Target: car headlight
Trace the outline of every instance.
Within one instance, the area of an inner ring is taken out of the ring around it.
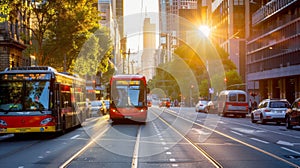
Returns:
[[[0,120],[0,125],[5,126],[7,126],[7,124],[4,120]]]

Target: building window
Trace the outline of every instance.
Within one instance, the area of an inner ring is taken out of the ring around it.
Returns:
[[[244,5],[244,0],[234,0],[234,6],[243,5]]]

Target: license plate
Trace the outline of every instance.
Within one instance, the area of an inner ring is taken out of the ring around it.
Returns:
[[[29,128],[20,128],[15,130],[18,132],[27,132],[31,129]]]
[[[125,119],[131,119],[133,117],[129,116],[124,116]]]

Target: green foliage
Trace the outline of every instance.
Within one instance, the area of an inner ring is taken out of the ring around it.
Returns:
[[[243,82],[241,76],[239,76],[236,70],[229,70],[231,71],[227,71],[225,74],[227,79],[227,89],[240,89],[244,90],[245,89],[243,85],[242,84]]]
[[[204,63],[200,56],[195,53],[188,45],[182,45],[176,49],[174,53],[177,57],[172,62],[166,63],[170,66],[176,67],[179,69],[177,64],[178,60],[183,60],[191,71],[192,71],[198,83],[199,93],[200,95],[195,96],[196,99],[198,96],[205,97],[209,97],[209,89],[211,86],[211,81],[224,81],[224,76],[221,74],[214,74],[209,77]],[[223,64],[225,75],[227,79],[227,83],[214,83],[214,86],[221,89],[226,89],[225,85],[229,86],[231,85],[242,84],[242,78],[237,73],[235,64],[228,58],[228,53],[218,45],[215,43],[215,47]],[[151,87],[157,87],[164,88],[165,86],[159,83],[160,80],[164,80],[160,78],[164,78],[170,80],[161,72],[157,71],[156,78],[153,79],[150,84]],[[180,85],[177,80],[169,84],[172,86]],[[187,70],[183,67],[180,71],[174,73],[182,73]],[[167,93],[169,94],[172,92],[167,89]],[[180,90],[178,90],[176,94],[180,94]],[[220,91],[222,90],[215,90],[215,93]],[[185,73],[181,75],[186,76]],[[189,80],[187,78],[186,82]]]
[[[112,45],[107,30],[100,29],[100,33],[95,33],[99,28],[98,20],[100,19],[96,5],[98,0],[79,0],[75,1],[63,0],[53,0],[49,1],[37,0],[33,2],[27,3],[17,0],[6,0],[0,2],[0,9],[9,9],[0,11],[4,13],[9,13],[10,19],[14,19],[14,17],[31,17],[31,22],[23,22],[21,26],[31,30],[31,34],[32,46],[25,51],[28,55],[35,55],[38,65],[45,65],[52,66],[60,71],[73,71],[75,67],[76,62],[81,61],[82,65],[78,65],[82,68],[81,74],[85,74],[96,73],[100,71],[104,72],[108,70],[108,62],[112,55]],[[91,44],[89,49],[83,49],[86,54],[88,61],[80,56],[79,57],[81,50],[87,41],[92,41],[96,44]],[[66,69],[61,65],[65,64]]]
[[[200,81],[199,88],[200,97],[209,97],[209,84],[207,79],[203,79]]]
[[[109,84],[110,80],[110,79],[115,73],[115,65],[111,62],[109,61],[108,65],[107,70],[106,72],[102,73],[101,78],[101,83],[106,86],[107,85]]]
[[[0,23],[8,20],[9,19],[9,15],[11,8],[9,6],[9,0],[1,0],[0,3]]]
[[[44,56],[48,58],[52,58],[46,63],[61,70],[61,62],[65,63],[67,68],[66,71],[72,71],[74,68],[74,64],[75,63],[80,51],[86,42],[93,36],[93,32],[99,28],[98,21],[99,18],[97,9],[93,5],[95,1],[80,0],[75,2],[66,0],[62,0],[55,10],[57,11],[56,22],[49,28],[49,32],[45,38],[46,40],[44,47]],[[100,48],[97,46],[93,45],[93,47]],[[64,56],[66,56],[66,60],[64,60]]]

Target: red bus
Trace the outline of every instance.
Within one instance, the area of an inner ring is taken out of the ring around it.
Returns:
[[[109,113],[110,115],[110,119],[113,121],[123,120],[127,119],[138,122],[145,123],[147,118],[147,112],[148,108],[147,103],[147,96],[148,90],[147,88],[146,77],[142,75],[116,75],[111,78],[110,83],[110,95],[111,101]]]
[[[0,133],[4,134],[9,133],[14,133],[53,132],[63,132],[67,129],[73,127],[78,126],[89,116],[88,111],[88,107],[86,103],[85,92],[86,87],[85,80],[74,75],[57,72],[54,68],[44,66],[42,67],[18,67],[8,68],[0,73]]]

